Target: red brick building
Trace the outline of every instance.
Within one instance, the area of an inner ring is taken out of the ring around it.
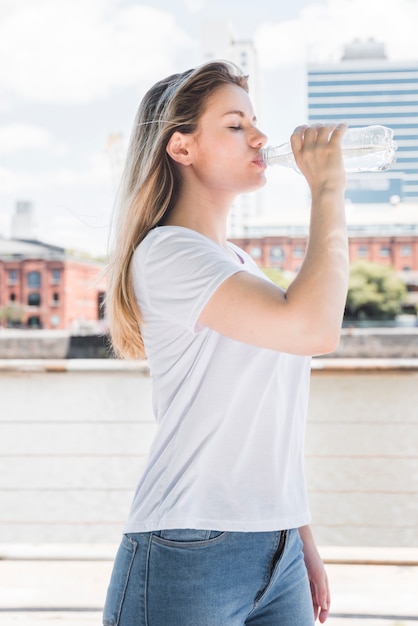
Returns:
[[[373,234],[367,235],[350,233],[349,240],[350,263],[360,259],[392,266],[399,273],[418,273],[418,234],[386,235],[379,235]],[[285,272],[296,273],[299,269],[305,254],[307,235],[297,235],[293,236],[281,235],[272,235],[261,237],[247,237],[230,239],[236,244],[247,251],[260,267],[277,267]]]
[[[103,274],[103,264],[95,261],[67,255],[63,248],[34,241],[0,239],[0,313],[3,312],[1,324],[5,325],[10,322],[10,312],[14,312],[14,323],[24,327],[51,329],[71,329],[76,331],[86,327],[98,326],[104,315],[102,304],[105,296],[105,283]]]
[[[403,227],[398,234],[372,232],[360,232],[356,229],[349,229],[349,255],[351,264],[358,260],[363,260],[392,266],[406,284],[408,293],[404,307],[405,311],[411,311],[418,310],[418,233],[416,228],[411,227],[411,234],[406,233],[408,229]],[[231,239],[236,244],[247,251],[260,267],[275,267],[292,275],[298,272],[304,257],[307,240],[307,232],[293,235],[271,235],[259,237],[247,237]]]

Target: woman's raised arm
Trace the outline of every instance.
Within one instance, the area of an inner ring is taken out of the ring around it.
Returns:
[[[314,355],[333,351],[338,345],[348,283],[348,248],[344,204],[345,177],[341,151],[341,140],[345,127],[307,127],[298,127],[292,136],[292,146],[296,160],[310,187],[312,199],[310,230],[306,254],[299,273],[286,292],[264,280],[241,271],[228,279],[217,289],[202,312],[199,321],[203,324],[233,339],[266,348],[302,355]]]

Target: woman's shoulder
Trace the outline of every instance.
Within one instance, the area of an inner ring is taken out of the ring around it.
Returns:
[[[204,235],[194,230],[180,226],[173,226],[158,226],[152,229],[140,243],[135,252],[135,257],[147,258],[151,255],[158,257],[169,255],[175,256],[190,255],[194,250],[202,252],[203,251],[219,254],[222,250],[216,243]]]
[[[151,245],[157,241],[160,242],[164,241],[171,242],[177,242],[186,240],[191,242],[193,241],[202,243],[205,242],[214,243],[204,235],[192,229],[182,226],[169,225],[165,226],[158,226],[150,230],[139,246],[146,245]]]

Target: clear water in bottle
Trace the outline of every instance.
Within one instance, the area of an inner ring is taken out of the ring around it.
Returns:
[[[343,136],[342,149],[345,169],[347,173],[371,171],[383,171],[389,169],[396,161],[397,144],[393,140],[393,129],[380,125],[373,125],[368,127],[348,128]],[[276,147],[269,146],[259,151],[261,158],[266,165],[280,165],[298,170],[289,141]]]

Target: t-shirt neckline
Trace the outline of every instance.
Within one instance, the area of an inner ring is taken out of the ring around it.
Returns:
[[[165,229],[180,230],[188,232],[193,234],[205,240],[211,242],[215,246],[226,254],[230,259],[237,261],[241,265],[245,265],[245,260],[238,252],[235,245],[228,241],[226,242],[229,250],[226,250],[210,238],[200,232],[188,227],[175,225],[160,225],[155,227],[155,229]]]

